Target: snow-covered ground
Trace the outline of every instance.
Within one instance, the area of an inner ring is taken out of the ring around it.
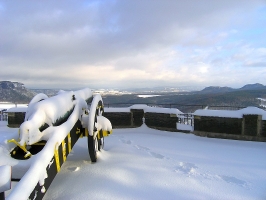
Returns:
[[[195,136],[191,134],[178,133],[159,131],[147,128],[145,125],[140,128],[132,129],[115,129],[112,135],[105,139],[105,150],[99,154],[97,163],[93,164],[90,162],[87,147],[87,142],[86,138],[80,139],[64,164],[60,172],[56,177],[45,196],[45,200],[58,199],[116,199],[198,199],[239,199],[244,200],[253,199],[266,199],[266,143],[204,138]]]
[[[217,139],[199,137],[192,134],[177,133],[161,131],[150,129],[143,125],[142,127],[133,129],[114,129],[113,134],[105,139],[105,150],[99,153],[97,163],[91,164],[87,148],[87,139],[83,138],[78,141],[48,190],[44,198],[45,200],[58,199],[113,199],[117,200],[122,199],[235,199],[247,200],[252,199],[266,199],[266,143]],[[6,134],[17,134],[17,129],[12,129],[5,126],[5,122],[1,122],[0,133],[0,140],[4,139]]]

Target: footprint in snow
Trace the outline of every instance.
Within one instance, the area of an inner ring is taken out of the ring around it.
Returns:
[[[199,168],[194,164],[192,163],[180,162],[178,166],[175,169],[176,172],[183,172],[181,173],[191,175],[196,174],[196,170]]]
[[[142,150],[148,152],[152,157],[160,159],[162,159],[166,157],[158,153],[150,151],[150,149],[146,147],[138,145],[135,145],[135,146],[138,150]]]
[[[146,147],[138,145],[135,145],[136,148],[140,150],[149,151],[150,149]]]
[[[120,139],[122,140],[119,140],[125,144],[130,144],[128,145],[132,144],[132,141],[131,140]]]
[[[163,159],[164,157],[164,156],[158,153],[153,152],[149,152],[150,155],[154,157],[159,159]]]
[[[197,175],[201,176],[206,179],[214,179],[214,180],[218,178],[218,180],[222,180],[230,184],[234,184],[239,186],[242,187],[249,188],[250,184],[249,183],[245,181],[232,176],[220,175],[213,175],[209,173],[201,173],[198,171],[199,169],[196,165],[192,163],[180,162],[179,163],[179,164],[175,169],[176,172],[180,172],[187,175],[192,176],[190,175],[197,176]]]
[[[230,183],[238,185],[242,187],[247,187],[248,185],[249,184],[245,181],[244,181],[232,176],[220,175],[218,175],[218,179],[219,178],[228,183]]]
[[[72,172],[74,172],[79,171],[80,167],[69,167],[68,170]]]
[[[86,164],[90,163],[91,162],[87,160],[83,160],[83,163]]]

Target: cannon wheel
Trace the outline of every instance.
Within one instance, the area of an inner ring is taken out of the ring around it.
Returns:
[[[95,139],[94,136],[88,136],[88,145],[89,153],[91,160],[91,162],[96,162],[97,160],[97,155],[98,145],[97,136]]]
[[[104,138],[103,137],[99,139],[98,139],[97,135],[92,134],[95,136],[92,136],[88,135],[88,147],[89,153],[91,160],[93,163],[97,162],[97,151],[101,151],[99,150],[103,149],[104,142]],[[97,116],[101,116],[103,113],[103,106],[102,101],[99,101],[98,104],[98,108],[96,110],[94,120],[94,130],[92,131],[96,132],[97,130],[96,126],[95,125],[97,122]]]

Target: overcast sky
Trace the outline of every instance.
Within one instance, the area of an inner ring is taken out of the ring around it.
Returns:
[[[23,1],[7,0],[0,0],[0,80],[6,80],[22,82],[28,88],[77,88],[81,87],[102,88],[134,88],[164,86],[178,87],[183,86],[201,87],[210,86],[228,86],[237,88],[250,83],[261,83],[266,85],[266,0],[140,0],[46,0],[41,1],[27,0]]]

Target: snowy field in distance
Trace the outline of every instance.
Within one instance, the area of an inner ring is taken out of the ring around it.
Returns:
[[[138,97],[143,98],[147,98],[151,97],[162,96],[160,95],[137,95]]]
[[[93,164],[90,161],[87,149],[87,142],[86,138],[80,139],[69,156],[44,197],[45,200],[84,199],[106,199],[110,200],[131,199],[187,199],[191,200],[206,199],[210,199],[259,200],[266,199],[266,143],[258,142],[240,141],[217,139],[198,137],[192,134],[167,132],[150,129],[145,126],[134,129],[115,129],[113,134],[105,139],[105,150],[99,154],[97,163]]]

